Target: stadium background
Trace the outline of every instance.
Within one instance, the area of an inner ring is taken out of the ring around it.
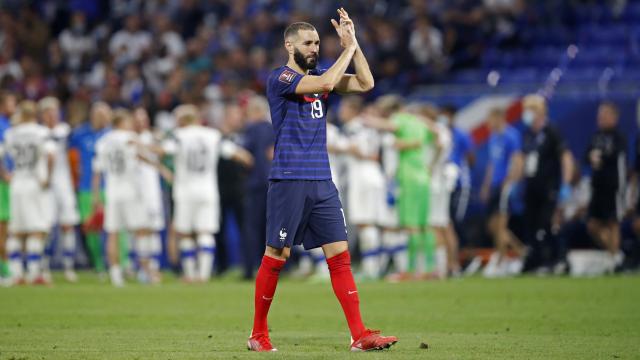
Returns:
[[[510,122],[519,123],[519,98],[527,93],[540,92],[548,96],[550,118],[557,125],[575,157],[581,159],[591,134],[595,132],[596,105],[603,99],[612,100],[621,108],[620,127],[626,135],[636,133],[640,72],[640,4],[636,1],[596,1],[538,2],[514,1],[354,1],[349,3],[349,12],[358,20],[359,40],[374,70],[377,87],[365,97],[371,100],[382,94],[399,93],[408,99],[427,101],[439,105],[454,105],[459,108],[458,125],[473,134],[480,162],[473,169],[473,184],[478,188],[484,173],[487,131],[483,124],[486,112],[493,105],[509,106]],[[225,103],[244,99],[252,91],[263,92],[268,71],[287,58],[280,44],[283,27],[291,21],[303,18],[317,25],[322,39],[320,67],[328,67],[339,52],[339,46],[328,19],[340,2],[284,1],[186,1],[4,1],[2,14],[0,84],[25,98],[36,99],[52,93],[63,101],[66,120],[73,124],[85,121],[90,102],[102,99],[115,106],[131,107],[141,105],[149,109],[156,126],[162,127],[168,111],[180,102],[194,102],[207,108],[207,123],[220,126]],[[239,260],[237,230],[230,226],[229,260],[233,264]],[[123,51],[116,49],[125,39],[139,41],[141,45]],[[634,138],[629,136],[629,163],[633,162]],[[483,207],[471,198],[471,210],[481,212]],[[137,31],[125,32],[127,21],[138,23],[130,25]]]
[[[628,163],[632,165],[640,108],[640,0],[589,1],[526,1],[522,0],[386,1],[382,0],[338,1],[200,1],[196,0],[112,1],[2,1],[0,21],[0,87],[18,94],[20,98],[36,100],[48,94],[58,97],[64,105],[64,119],[74,126],[86,120],[90,103],[101,99],[115,106],[132,107],[141,105],[149,109],[154,125],[161,128],[166,124],[168,112],[179,103],[192,102],[205,108],[206,120],[211,126],[224,126],[224,104],[238,101],[240,105],[252,92],[263,93],[268,72],[287,58],[281,44],[282,29],[293,20],[304,20],[316,25],[322,37],[320,66],[327,67],[340,51],[338,41],[328,20],[338,6],[345,6],[356,23],[358,38],[375,76],[376,88],[365,97],[370,101],[383,94],[396,93],[409,99],[459,107],[458,125],[472,134],[479,159],[473,170],[473,183],[476,190],[482,180],[486,158],[486,111],[496,105],[508,107],[509,121],[520,128],[521,96],[538,91],[549,99],[549,114],[579,162],[583,157],[589,139],[596,130],[597,105],[603,100],[613,100],[620,108],[620,129],[629,139]],[[231,266],[240,260],[239,229],[228,216],[226,259]],[[142,47],[120,51],[114,44],[119,33],[125,41],[141,41]],[[477,197],[472,199],[471,215],[482,219],[484,210]],[[126,22],[140,22],[138,31],[126,34]],[[625,244],[633,249],[638,244],[628,230]],[[488,246],[490,240],[466,239],[462,241]]]

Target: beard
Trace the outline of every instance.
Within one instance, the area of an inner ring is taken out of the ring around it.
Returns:
[[[297,49],[294,49],[294,60],[298,66],[304,70],[308,70],[315,69],[317,65],[318,58],[317,54],[310,55],[306,57]]]

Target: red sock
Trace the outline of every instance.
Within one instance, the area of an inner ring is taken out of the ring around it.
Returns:
[[[268,332],[267,317],[270,306],[275,293],[280,271],[285,266],[285,261],[269,257],[264,255],[256,277],[255,293],[254,302],[255,306],[254,321],[252,335],[262,333],[268,336]]]
[[[329,268],[333,290],[343,309],[351,333],[351,337],[355,340],[359,338],[361,334],[365,331],[365,327],[362,321],[359,306],[359,299],[354,279],[351,270],[351,261],[349,251],[345,251],[326,260]]]

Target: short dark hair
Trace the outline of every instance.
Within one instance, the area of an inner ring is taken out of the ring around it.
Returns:
[[[316,31],[315,27],[309,23],[305,22],[296,22],[291,24],[285,29],[284,33],[284,37],[285,41],[291,37],[296,36],[300,30],[305,30]]]

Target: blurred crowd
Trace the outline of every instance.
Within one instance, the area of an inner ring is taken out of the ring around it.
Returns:
[[[113,106],[142,106],[150,110],[153,123],[162,121],[162,113],[181,103],[209,104],[211,108],[206,115],[208,123],[220,122],[221,114],[219,103],[227,101],[243,90],[264,91],[267,72],[287,58],[282,43],[282,30],[292,21],[308,21],[317,27],[322,39],[320,67],[328,67],[340,52],[339,40],[329,22],[340,2],[289,1],[285,0],[236,1],[160,0],[102,0],[72,1],[35,0],[31,1],[4,1],[0,9],[0,86],[32,100],[51,94],[61,100],[71,124],[83,121],[90,103],[99,99]],[[489,46],[527,43],[522,31],[532,24],[571,23],[572,8],[583,3],[579,1],[546,4],[529,3],[523,0],[390,1],[380,0],[349,1],[348,9],[356,20],[360,44],[371,63],[377,85],[370,97],[391,92],[405,93],[430,82],[446,80],[446,76],[457,69],[478,66],[483,50]],[[611,7],[619,7],[620,1],[613,1]]]

